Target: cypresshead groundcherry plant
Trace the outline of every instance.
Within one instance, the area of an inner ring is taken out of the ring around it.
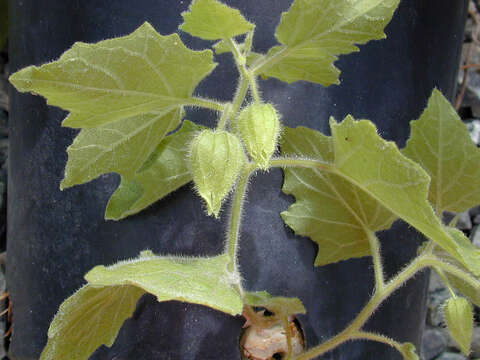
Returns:
[[[364,339],[390,344],[409,360],[418,359],[414,346],[363,329],[364,324],[385,299],[421,270],[430,267],[439,274],[452,292],[445,306],[445,319],[453,337],[465,353],[469,354],[473,322],[472,303],[480,305],[480,253],[453,224],[442,224],[443,211],[460,212],[480,203],[480,152],[471,140],[465,127],[449,103],[435,88],[421,117],[411,123],[411,136],[403,150],[380,137],[373,123],[348,116],[341,122],[330,119],[331,137],[306,127],[282,128],[275,105],[263,102],[257,77],[273,77],[286,82],[307,81],[327,86],[338,83],[339,71],[334,65],[337,56],[357,51],[357,45],[385,37],[384,31],[400,0],[295,0],[288,11],[283,13],[275,34],[279,43],[265,54],[254,52],[252,47],[255,25],[246,20],[239,11],[214,0],[193,0],[180,29],[194,36],[213,41],[215,54],[231,52],[239,73],[238,87],[231,103],[193,96],[196,85],[215,69],[212,50],[195,51],[188,49],[177,34],[160,35],[147,22],[129,35],[92,44],[76,43],[56,61],[38,67],[30,66],[13,74],[9,80],[20,91],[37,93],[47,97],[48,103],[70,111],[62,125],[81,129],[69,149],[62,189],[87,182],[105,173],[115,172],[121,175],[121,183],[109,201],[105,218],[118,220],[138,212],[192,180],[209,214],[218,217],[226,196],[232,197],[225,250],[219,256],[192,258],[154,255],[151,251],[144,251],[136,258],[108,266],[97,266],[85,275],[86,284],[62,304],[49,329],[48,342],[41,356],[42,360],[87,359],[102,343],[111,347],[123,322],[133,313],[137,301],[144,293],[152,293],[160,301],[178,300],[205,305],[232,315],[244,314],[250,324],[267,327],[277,323],[285,328],[287,348],[284,359],[314,359],[349,340]],[[295,202],[281,217],[298,234],[309,237],[319,245],[315,266],[366,256],[374,258],[375,292],[355,319],[341,332],[324,342],[304,350],[293,346],[289,317],[306,311],[299,299],[272,296],[265,292],[252,293],[243,288],[237,253],[244,200],[250,177],[274,167],[285,169],[283,192],[295,196]],[[388,279],[384,276],[381,245],[375,233],[389,228],[396,219],[402,219],[425,236],[426,242],[419,248],[418,256],[396,275]],[[216,128],[208,129],[183,119],[186,106],[212,109],[219,116]],[[274,314],[266,318],[253,310],[259,306]]]

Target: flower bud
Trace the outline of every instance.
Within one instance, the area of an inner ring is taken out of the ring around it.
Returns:
[[[230,191],[234,184],[245,162],[245,154],[240,141],[236,136],[226,131],[220,130],[212,130],[208,129],[200,132],[193,140],[190,146],[189,162],[195,186],[199,194],[206,202],[208,215],[218,216],[223,201]]]
[[[466,298],[458,297],[447,299],[447,301],[444,308],[446,324],[452,336],[458,344],[463,353],[467,356],[469,355],[471,348],[471,343],[472,339],[474,318],[472,306]]]
[[[244,108],[239,115],[238,124],[238,130],[243,141],[251,157],[259,167],[265,170],[269,169],[269,161],[276,149],[278,139],[280,132],[280,123],[275,108],[270,104],[261,104],[255,103]]]

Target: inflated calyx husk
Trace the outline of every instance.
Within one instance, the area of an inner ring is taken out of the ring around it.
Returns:
[[[281,126],[276,110],[271,104],[254,103],[248,106],[241,111],[239,116],[237,129],[251,157],[259,167],[265,170],[269,169],[269,162],[276,149]]]
[[[218,216],[223,201],[232,188],[246,160],[246,157],[241,143],[237,136],[223,130],[212,130],[208,129],[202,131],[195,137],[191,143],[189,159],[190,166],[196,188],[199,194],[206,202],[208,215]]]

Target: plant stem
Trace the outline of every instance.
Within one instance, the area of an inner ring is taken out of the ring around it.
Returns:
[[[237,89],[233,102],[230,113],[231,118],[232,117],[236,117],[236,116],[240,109],[245,99],[248,89],[249,84],[248,79],[247,79],[241,75],[240,75],[238,88]]]
[[[206,108],[217,111],[224,111],[227,104],[218,102],[210,99],[195,97],[193,97],[187,100],[189,101],[185,103],[185,105],[196,106]]]
[[[464,270],[454,265],[445,262],[433,256],[429,256],[431,257],[426,258],[425,262],[427,266],[430,266],[434,268],[438,268],[445,272],[455,276],[455,277],[459,278],[471,286],[476,289],[480,289],[480,280],[479,280]]]
[[[447,287],[451,295],[451,297],[455,298],[456,296],[456,295],[452,287],[448,278],[445,274],[444,271],[436,266],[435,265],[434,269],[438,274],[441,278],[444,283]]]
[[[389,345],[393,347],[401,353],[402,353],[402,344],[384,335],[367,332],[359,331],[351,336],[351,339],[360,340],[364,340],[362,339],[374,341],[382,343]]]
[[[256,82],[255,75],[253,71],[249,71],[246,66],[246,60],[245,56],[241,54],[235,41],[231,38],[227,39],[227,44],[234,56],[237,68],[239,72],[242,77],[247,79],[249,83],[253,98],[254,98],[255,102],[261,102],[261,99],[258,90]]]
[[[352,322],[349,326],[348,326],[340,333],[321,344],[312,348],[304,353],[295,358],[295,360],[306,360],[313,359],[329,351],[343,343],[353,338],[359,331],[374,312],[381,304],[388,297],[419,271],[429,265],[429,257],[425,256],[421,256],[414,259],[408,266],[386,283],[383,289],[375,292],[375,293],[362,310]]]
[[[240,227],[243,207],[244,199],[245,198],[248,186],[248,180],[252,172],[253,168],[251,164],[246,164],[241,173],[234,191],[234,195],[231,210],[229,226],[229,230],[227,236],[226,252],[230,255],[230,260],[228,266],[228,270],[233,273],[238,273],[238,260],[237,258],[238,244],[240,236]]]
[[[252,92],[253,97],[255,101],[255,102],[260,103],[261,101],[261,97],[260,97],[256,81],[254,74],[252,72],[248,72],[247,75],[249,80],[250,86],[250,88]]]
[[[226,104],[225,108],[219,120],[217,125],[217,129],[221,130],[225,129],[226,126],[231,113],[232,105],[233,104],[230,103]]]
[[[382,291],[385,285],[383,267],[380,249],[380,245],[379,241],[374,232],[368,229],[365,229],[368,239],[372,256],[374,268],[376,289],[377,292]]]

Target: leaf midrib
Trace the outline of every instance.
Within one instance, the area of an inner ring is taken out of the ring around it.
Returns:
[[[189,103],[192,99],[192,97],[185,98],[179,97],[174,97],[157,94],[158,93],[140,91],[136,90],[126,90],[120,89],[104,88],[96,87],[74,84],[69,82],[65,82],[54,80],[35,79],[35,82],[41,83],[54,84],[59,86],[63,86],[78,90],[86,90],[106,93],[108,94],[112,93],[116,93],[122,95],[126,95],[147,96],[152,98],[156,98],[164,100],[169,100],[173,102],[177,102],[179,106],[180,105],[185,105]]]

